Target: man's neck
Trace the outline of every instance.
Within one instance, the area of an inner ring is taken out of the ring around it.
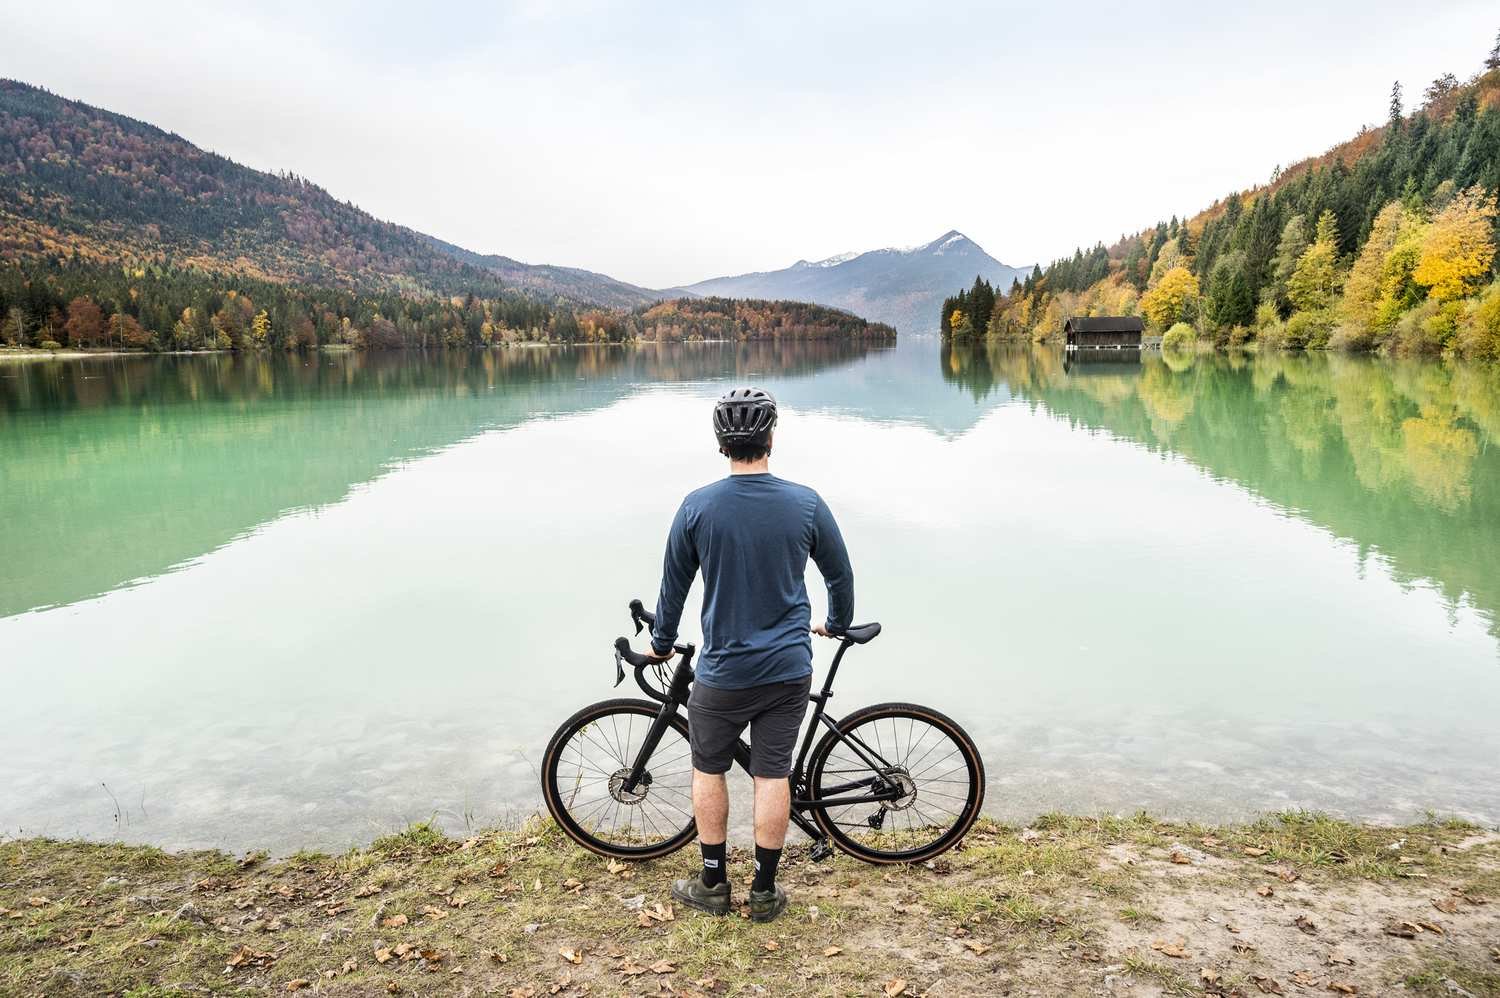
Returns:
[[[742,462],[730,461],[730,475],[769,474],[769,468],[768,455],[755,461]]]

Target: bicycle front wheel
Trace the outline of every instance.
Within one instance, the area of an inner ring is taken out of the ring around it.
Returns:
[[[682,847],[696,836],[691,794],[692,770],[687,723],[680,713],[673,716],[636,787],[627,791],[623,786],[660,706],[653,702],[634,699],[615,699],[587,706],[568,719],[553,736],[544,755],[542,781],[547,808],[564,832],[585,848],[608,857],[637,860],[661,857]]]
[[[871,780],[895,787],[901,795],[891,800],[814,807],[812,816],[820,828],[845,852],[871,863],[908,863],[926,861],[957,844],[979,816],[986,780],[980,754],[968,734],[948,717],[932,709],[908,703],[888,703],[863,708],[838,722],[845,736],[882,764],[875,767],[833,731],[827,732],[814,749],[807,769],[809,799],[819,801],[867,795]]]

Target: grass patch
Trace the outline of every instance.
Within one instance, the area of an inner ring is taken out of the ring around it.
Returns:
[[[1407,990],[1414,993],[1450,996],[1455,993],[1447,982],[1451,981],[1473,994],[1488,996],[1500,995],[1500,971],[1494,972],[1468,967],[1446,961],[1434,961],[1419,971],[1406,976],[1404,983]]]

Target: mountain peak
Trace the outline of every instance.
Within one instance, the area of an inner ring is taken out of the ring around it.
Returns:
[[[921,252],[929,252],[940,255],[945,252],[956,249],[970,247],[978,248],[976,244],[962,233],[955,229],[945,233],[921,248]]]

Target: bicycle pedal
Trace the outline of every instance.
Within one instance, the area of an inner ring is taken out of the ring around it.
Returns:
[[[810,856],[813,862],[818,863],[831,858],[834,854],[834,850],[830,842],[827,838],[819,838],[813,842],[810,852]]]

